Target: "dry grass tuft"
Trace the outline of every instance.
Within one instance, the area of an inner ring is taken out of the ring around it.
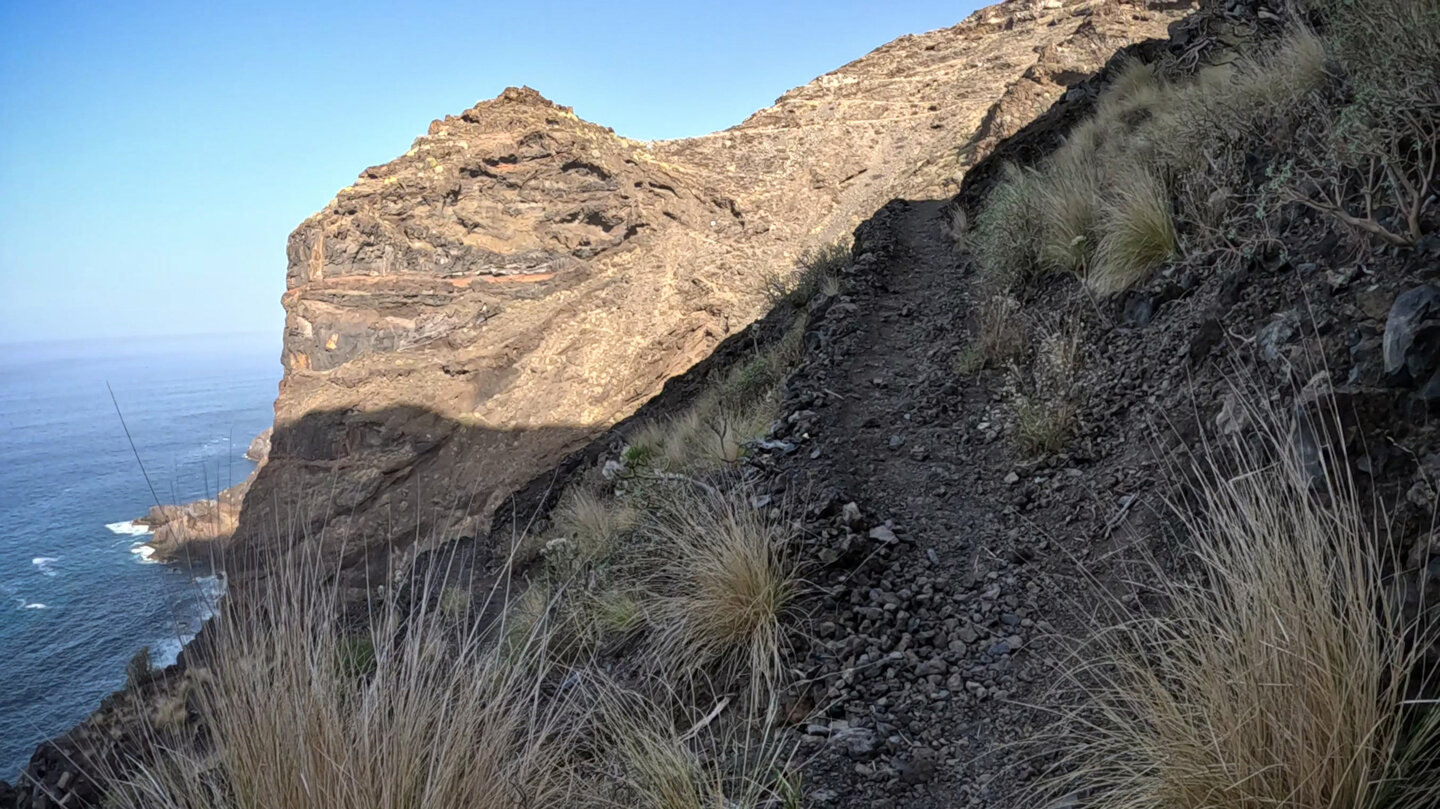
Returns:
[[[1417,657],[1405,636],[1421,628],[1402,625],[1382,575],[1382,557],[1389,538],[1366,521],[1342,462],[1325,471],[1319,492],[1299,463],[1286,426],[1270,427],[1267,458],[1249,460],[1238,474],[1222,474],[1213,459],[1202,459],[1198,511],[1181,510],[1200,569],[1198,581],[1188,585],[1157,569],[1152,578],[1168,606],[1158,614],[1123,619],[1100,634],[1100,658],[1073,674],[1089,693],[1086,706],[1072,719],[1078,731],[1055,792],[1090,791],[1086,805],[1100,809],[1212,809],[1216,807],[1325,807],[1329,809],[1423,809],[1440,793],[1440,769],[1417,765],[1417,751],[1440,751],[1440,722],[1411,721],[1423,707],[1406,702]]]
[[[1022,289],[1037,278],[1040,270],[1038,249],[1043,233],[1043,224],[1036,196],[1037,176],[1034,171],[1007,164],[1005,179],[992,190],[976,218],[975,227],[970,231],[969,245],[974,258],[983,270],[992,289],[1006,293]]]
[[[961,246],[966,245],[969,234],[969,220],[965,210],[961,207],[955,206],[948,209],[945,220],[945,233],[953,244]]]
[[[1118,120],[1133,127],[1152,114],[1163,99],[1165,86],[1153,65],[1137,61],[1133,61],[1121,69],[1101,96],[1097,105],[1097,117],[1103,119]]]
[[[1059,451],[1066,445],[1078,426],[1079,375],[1082,363],[1082,342],[1080,329],[1075,324],[1055,324],[1039,329],[1044,332],[1029,368],[1023,369],[1012,365],[1009,383],[1016,415],[1016,438],[1022,453],[1033,456]]]
[[[970,345],[955,358],[954,369],[958,375],[969,375],[986,368],[1000,367],[1023,356],[1026,350],[1026,342],[1019,301],[1008,295],[994,295],[981,304],[974,339]]]
[[[1061,153],[1036,185],[1043,235],[1039,256],[1041,263],[1052,272],[1068,272],[1084,277],[1096,244],[1101,218],[1101,177],[1093,158],[1077,146]]]
[[[602,498],[582,489],[575,489],[568,493],[554,511],[553,518],[558,530],[573,542],[576,560],[589,561],[608,556],[615,542],[634,527],[639,516],[635,509],[615,500]]]
[[[773,683],[778,679],[781,651],[781,617],[797,589],[796,571],[786,548],[787,532],[740,498],[713,492],[678,491],[649,528],[656,548],[667,558],[652,580],[654,642],[664,669],[686,678],[713,665],[742,669],[757,683]]]
[[[1178,239],[1164,183],[1155,174],[1137,168],[1125,179],[1113,185],[1104,209],[1104,233],[1098,244],[1093,266],[1087,277],[1088,285],[1100,295],[1118,294],[1141,281],[1151,272],[1177,253]]]
[[[577,790],[568,751],[587,716],[579,690],[550,692],[552,670],[542,625],[504,654],[473,630],[447,621],[441,613],[404,605],[398,598],[377,596],[369,605],[372,624],[362,637],[370,653],[365,666],[353,665],[355,636],[341,623],[338,591],[314,562],[303,562],[278,569],[239,599],[227,599],[217,617],[209,668],[214,678],[198,695],[209,741],[162,745],[153,759],[114,783],[108,804],[125,809],[283,809],[330,806],[412,809],[419,806],[512,809],[540,805],[565,805]]]
[[[789,779],[790,748],[772,736],[724,721],[682,732],[659,706],[634,694],[616,694],[603,709],[604,726],[616,750],[631,805],[645,809],[799,809],[799,793]]]
[[[1016,402],[1017,428],[1017,440],[1023,453],[1030,456],[1037,456],[1059,451],[1063,448],[1074,431],[1077,419],[1076,406],[1068,400],[1046,400],[1028,396],[1020,396]]]

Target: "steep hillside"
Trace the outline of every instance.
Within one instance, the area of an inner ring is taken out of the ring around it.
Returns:
[[[403,157],[366,171],[289,239],[284,364],[272,455],[248,496],[238,530],[242,547],[269,548],[283,534],[327,532],[356,555],[483,532],[494,507],[524,482],[639,406],[763,310],[767,280],[789,273],[801,251],[838,239],[890,197],[952,191],[967,162],[1126,43],[1160,34],[1187,7],[1118,0],[1003,2],[949,29],[903,38],[787,94],[734,129],[698,138],[652,143],[632,141],[578,118],[529,89],[512,89],[461,114],[435,121]]]

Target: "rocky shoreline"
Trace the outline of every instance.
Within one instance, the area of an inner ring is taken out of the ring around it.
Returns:
[[[145,515],[132,521],[133,525],[146,527],[151,536],[138,546],[151,551],[143,554],[148,561],[188,565],[213,562],[212,554],[233,535],[238,525],[243,502],[258,473],[268,459],[272,428],[267,428],[252,440],[245,454],[246,459],[256,463],[255,469],[240,483],[220,491],[217,497],[198,500],[185,504],[152,506]]]

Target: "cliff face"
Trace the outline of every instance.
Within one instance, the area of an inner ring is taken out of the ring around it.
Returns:
[[[242,548],[268,548],[285,538],[326,531],[355,555],[385,556],[390,548],[483,533],[489,516],[511,491],[637,407],[763,311],[763,274],[790,267],[801,250],[843,235],[891,197],[953,194],[958,176],[1016,123],[1027,120],[1128,42],[1160,35],[1190,7],[1182,2],[1159,10],[1124,0],[1048,0],[1001,3],[952,28],[899,39],[786,95],[735,128],[706,136],[669,142],[639,142],[620,137],[523,87],[432,124],[405,155],[367,171],[291,234],[282,381],[270,459],[248,493],[237,535]]]

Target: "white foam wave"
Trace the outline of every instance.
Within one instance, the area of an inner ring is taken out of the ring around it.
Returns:
[[[150,651],[151,665],[156,668],[165,668],[175,663],[185,643],[188,642],[189,638],[183,639],[172,637],[166,637],[150,645]]]
[[[59,560],[58,557],[46,557],[42,556],[32,558],[32,564],[41,574],[52,577],[58,574],[53,568],[53,563]]]
[[[227,593],[227,583],[223,573],[213,575],[194,578],[198,594],[197,614],[194,621],[187,621],[177,624],[174,634],[161,639],[151,645],[151,657],[153,666],[161,668],[173,664],[184,646],[195,638],[204,622],[217,614],[220,599]]]
[[[47,605],[42,603],[34,602],[35,603],[22,602],[22,609],[48,609]]]
[[[153,534],[153,530],[148,526],[131,521],[126,521],[106,524],[106,528],[117,535],[137,536]]]
[[[195,580],[201,592],[200,618],[202,622],[212,617],[217,613],[220,600],[224,597],[227,591],[227,582],[222,572],[211,576],[199,577]]]
[[[143,563],[156,563],[159,561],[152,558],[156,548],[144,543],[137,543],[130,548],[130,552],[137,557],[136,561]]]

